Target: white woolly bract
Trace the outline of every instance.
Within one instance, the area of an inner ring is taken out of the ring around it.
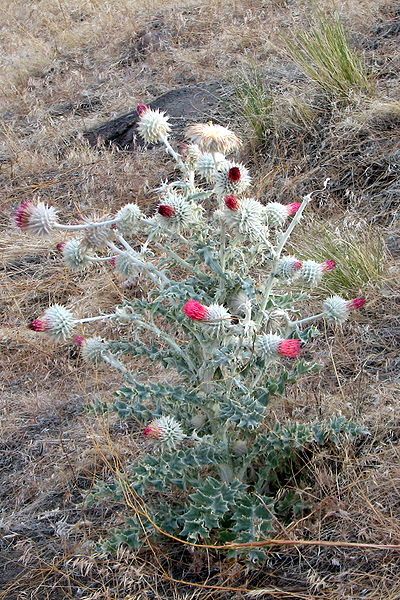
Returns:
[[[210,183],[214,182],[216,174],[216,168],[214,158],[211,153],[205,153],[200,155],[196,163],[195,169],[198,174],[206,181]],[[225,160],[224,155],[217,153],[216,158],[220,161]]]
[[[137,232],[137,226],[142,216],[141,210],[137,204],[131,203],[122,207],[118,212],[115,217],[118,221],[117,228],[121,233],[128,235]]]
[[[223,196],[232,194],[237,195],[241,194],[249,187],[251,180],[248,169],[242,164],[229,162],[230,161],[225,161],[219,164],[215,177],[215,190],[216,194]],[[229,170],[233,167],[239,167],[241,175],[240,180],[236,182],[230,181],[228,176]]]
[[[160,205],[166,205],[171,207],[174,211],[174,215],[170,217],[165,217],[158,213],[155,215],[158,226],[159,225],[165,229],[179,230],[184,229],[199,223],[201,218],[202,210],[200,206],[178,194],[174,193],[170,193],[161,199]]]
[[[125,252],[121,254],[118,254],[115,260],[115,267],[118,272],[122,275],[126,277],[132,277],[137,275],[140,271],[141,265],[137,263],[141,256],[137,253],[133,254],[130,252]]]
[[[226,207],[221,214],[223,223],[229,228],[249,238],[254,241],[260,241],[265,240],[268,236],[268,231],[264,221],[265,217],[263,204],[252,198],[241,198],[238,210],[231,210]]]
[[[163,416],[156,419],[151,422],[150,426],[159,432],[158,440],[164,445],[170,448],[174,448],[186,437],[179,422],[175,418],[171,416]]]
[[[286,206],[280,203],[275,202],[265,205],[265,212],[267,220],[268,225],[272,227],[276,227],[281,228],[285,223],[288,217],[288,210]]]
[[[72,312],[63,306],[58,304],[55,304],[48,308],[43,315],[43,320],[46,325],[46,332],[54,339],[58,341],[60,340],[64,341],[71,337],[75,324],[76,320]]]
[[[198,145],[203,152],[218,152],[226,154],[234,150],[241,144],[241,140],[237,137],[235,133],[225,127],[211,123],[199,123],[188,127],[186,131],[186,136],[194,143]]]
[[[299,275],[299,270],[297,267],[300,261],[296,257],[292,256],[287,256],[280,259],[277,266],[276,272],[278,276],[284,279],[290,279],[295,277]]]
[[[238,440],[234,442],[233,447],[233,451],[235,455],[240,456],[245,455],[248,449],[247,443],[243,440]]]
[[[104,353],[107,349],[107,344],[102,338],[98,337],[94,337],[90,338],[87,338],[81,349],[81,353],[82,359],[86,362],[91,362],[97,364],[103,360]]]
[[[39,236],[46,236],[51,232],[58,221],[57,214],[57,210],[53,207],[49,206],[43,202],[39,202],[35,205],[32,205],[29,209],[29,215],[26,229],[32,233]]]
[[[93,226],[84,230],[84,234],[81,242],[84,246],[99,249],[103,248],[107,246],[107,242],[113,237],[113,233],[110,226]]]
[[[225,321],[229,322],[231,318],[229,311],[223,306],[218,304],[212,304],[207,307],[207,314],[205,320],[208,322],[212,322]]]
[[[329,321],[333,321],[337,323],[344,323],[348,318],[350,313],[348,301],[339,296],[335,295],[326,299],[323,304],[324,315]]]
[[[302,268],[299,271],[299,277],[311,286],[316,286],[321,282],[323,274],[323,265],[312,260],[307,260],[303,262]]]
[[[273,334],[264,334],[256,337],[255,350],[258,355],[263,356],[270,359],[276,357],[278,353],[278,348],[282,340],[280,336]]]
[[[155,110],[149,109],[142,113],[139,119],[138,126],[138,133],[147,144],[160,142],[170,133],[171,127],[168,121],[169,117],[158,109]]]
[[[85,268],[90,264],[90,260],[87,253],[87,247],[81,243],[81,239],[74,238],[67,241],[64,245],[62,252],[63,260],[68,267],[73,270],[80,270]]]

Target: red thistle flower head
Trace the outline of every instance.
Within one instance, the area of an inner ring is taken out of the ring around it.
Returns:
[[[161,434],[161,429],[151,424],[144,428],[143,433],[144,436],[156,439],[160,438]]]
[[[234,166],[230,168],[228,172],[228,178],[230,182],[236,183],[240,181],[241,177],[241,172],[239,167],[235,166]]]
[[[287,205],[288,215],[291,216],[295,215],[299,209],[301,205],[301,203],[299,202],[295,202]]]
[[[323,264],[323,270],[324,272],[328,272],[334,270],[336,267],[336,262],[333,260],[326,260]]]
[[[32,330],[36,332],[43,332],[48,330],[48,324],[45,320],[41,319],[35,319],[30,323],[28,327]]]
[[[348,306],[351,309],[357,310],[363,307],[366,303],[366,299],[363,297],[359,297],[349,301]]]
[[[281,341],[278,347],[278,353],[282,356],[293,358],[296,358],[300,354],[301,348],[301,341],[297,339],[287,339],[282,341]]]
[[[191,299],[184,305],[183,310],[186,316],[194,320],[199,320],[199,321],[203,320],[207,317],[208,311],[207,307],[202,304],[196,300]]]
[[[298,260],[296,260],[293,264],[293,270],[296,271],[300,270],[301,269],[303,265],[302,261]]]
[[[29,227],[29,225],[32,209],[34,206],[31,201],[23,201],[17,208],[15,214],[15,222],[17,226],[21,229],[25,229]]]
[[[237,197],[233,195],[229,195],[225,197],[225,204],[227,208],[233,211],[237,211],[239,209],[240,205],[239,201]]]
[[[56,246],[56,250],[61,253],[61,251],[62,253],[65,247],[66,243],[66,242],[58,242]]]
[[[116,266],[116,262],[117,258],[118,257],[114,256],[110,258],[110,265],[114,268]]]
[[[84,346],[86,342],[86,338],[85,337],[80,335],[76,335],[73,339],[74,344],[81,348],[82,347]]]
[[[136,109],[139,116],[142,116],[146,111],[150,109],[151,108],[147,105],[143,103],[139,103]]]
[[[170,218],[176,215],[175,210],[172,206],[164,204],[162,204],[158,206],[158,213],[164,217],[169,218]]]

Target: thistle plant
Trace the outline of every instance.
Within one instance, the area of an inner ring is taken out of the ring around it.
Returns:
[[[140,427],[145,454],[129,467],[129,489],[148,502],[146,516],[134,518],[112,538],[115,544],[123,542],[139,548],[143,536],[162,530],[192,541],[249,543],[269,538],[286,505],[297,506],[289,492],[285,503],[285,484],[296,462],[316,444],[336,443],[343,434],[357,435],[361,430],[340,416],[323,423],[271,423],[269,401],[302,375],[316,368],[302,358],[303,347],[318,334],[317,321],[341,324],[366,303],[363,298],[347,299],[335,296],[326,299],[317,313],[298,317],[309,290],[335,269],[335,261],[302,261],[286,252],[286,244],[318,190],[290,203],[265,203],[250,195],[251,177],[247,168],[233,157],[242,142],[230,129],[210,123],[193,125],[186,130],[187,142],[178,153],[170,143],[171,126],[166,114],[139,104],[138,133],[147,144],[161,143],[176,164],[176,180],[163,183],[156,191],[159,203],[154,214],[146,216],[135,202],[125,205],[113,216],[69,225],[60,223],[57,210],[41,201],[26,201],[17,208],[15,220],[18,228],[42,237],[59,230],[73,236],[58,245],[64,263],[75,272],[103,263],[142,291],[138,298],[127,298],[110,313],[91,316],[76,315],[67,307],[53,304],[29,326],[57,341],[74,340],[81,350],[83,360],[99,368],[104,365],[121,371],[126,383],[118,392],[112,408],[123,418],[134,418]],[[80,336],[79,324],[106,321],[125,327],[126,334],[120,339]],[[136,374],[131,356],[161,364],[160,380],[153,384]],[[259,548],[245,550],[252,560],[263,558],[263,551]],[[106,489],[122,496],[124,484],[117,481]]]

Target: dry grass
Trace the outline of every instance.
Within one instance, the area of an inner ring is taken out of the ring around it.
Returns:
[[[5,0],[3,4],[0,42],[2,138],[0,143],[1,217],[0,359],[2,364],[1,401],[1,485],[0,598],[9,600],[30,598],[139,599],[149,596],[162,599],[232,598],[233,592],[199,589],[167,580],[183,578],[195,583],[264,590],[248,597],[283,597],[320,598],[334,599],[364,596],[372,600],[398,599],[400,586],[394,554],[376,551],[362,553],[331,549],[288,549],[272,553],[265,570],[246,576],[240,566],[213,555],[164,544],[155,557],[152,547],[138,556],[124,550],[118,557],[98,556],[95,543],[120,521],[128,509],[122,505],[87,508],[83,502],[96,477],[109,477],[116,464],[143,451],[135,429],[110,417],[95,417],[84,410],[91,400],[109,401],[120,382],[119,376],[83,366],[69,345],[50,345],[25,328],[26,323],[52,301],[66,302],[86,314],[113,306],[123,297],[120,284],[105,266],[76,279],[61,266],[53,249],[59,237],[46,244],[21,235],[10,227],[10,209],[23,199],[39,196],[58,205],[63,218],[73,220],[82,214],[112,212],[135,197],[144,208],[154,202],[152,187],[171,170],[158,150],[150,155],[92,149],[79,140],[79,133],[176,86],[221,77],[221,73],[246,72],[247,64],[265,65],[278,83],[272,91],[284,109],[271,125],[267,102],[272,87],[250,86],[246,97],[257,96],[246,117],[260,132],[273,129],[274,146],[268,138],[264,155],[254,151],[253,162],[260,166],[255,183],[260,196],[285,199],[307,190],[328,170],[340,190],[330,196],[329,217],[356,219],[363,197],[346,193],[358,183],[375,192],[394,185],[383,159],[394,149],[399,106],[390,72],[392,46],[386,43],[378,51],[384,66],[376,84],[382,101],[362,104],[356,113],[334,113],[330,121],[307,80],[285,78],[291,71],[276,49],[282,32],[307,24],[309,3],[297,2],[295,16],[287,2],[239,1],[113,0],[38,0],[31,4],[21,0]],[[395,383],[399,324],[396,319],[397,285],[388,282],[382,299],[377,241],[386,231],[378,224],[376,241],[366,226],[360,233],[364,252],[352,254],[352,269],[342,273],[338,286],[370,284],[368,311],[334,338],[331,330],[325,331],[328,353],[313,347],[324,367],[322,378],[309,377],[272,407],[278,418],[312,419],[341,411],[368,424],[374,435],[352,454],[346,446],[337,453],[317,455],[309,467],[315,486],[302,492],[308,495],[313,509],[307,519],[282,530],[282,536],[388,542],[398,541],[398,426]],[[364,23],[394,19],[390,1],[380,2],[343,3],[343,16],[354,34],[371,35]],[[361,214],[369,220],[380,211],[394,214],[393,190],[384,205],[376,193]],[[150,29],[164,32],[161,46],[138,54],[137,44],[143,32]],[[366,137],[383,160],[372,173],[363,144]]]

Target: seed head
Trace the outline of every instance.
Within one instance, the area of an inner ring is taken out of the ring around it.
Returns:
[[[204,152],[219,152],[225,154],[227,154],[240,146],[241,140],[230,130],[222,126],[211,123],[202,123],[198,124],[195,124],[187,128],[186,133],[186,137],[199,146],[200,150]]]
[[[323,304],[324,316],[329,321],[340,324],[345,322],[349,318],[351,310],[356,310],[363,307],[365,305],[366,299],[361,297],[348,301],[337,295],[326,299]]]

